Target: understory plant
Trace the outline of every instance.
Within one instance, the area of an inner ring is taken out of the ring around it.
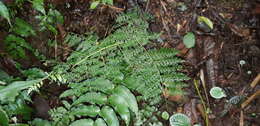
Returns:
[[[151,40],[157,39],[159,35],[148,31],[148,25],[147,21],[150,17],[136,10],[121,15],[116,19],[117,24],[112,34],[101,40],[93,34],[85,35],[81,35],[71,34],[66,37],[66,42],[76,50],[68,57],[67,62],[55,66],[50,77],[55,81],[61,84],[68,84],[69,89],[63,92],[60,96],[63,106],[51,110],[50,112],[55,125],[59,126],[70,125],[80,126],[87,125],[104,126],[102,125],[115,126],[122,126],[120,119],[127,125],[133,124],[137,126],[146,121],[149,117],[144,118],[139,110],[144,108],[139,107],[137,103],[144,103],[149,106],[154,106],[161,101],[162,92],[165,91],[170,95],[183,94],[182,89],[185,85],[183,81],[188,79],[184,74],[179,72],[183,68],[178,64],[183,61],[175,56],[178,52],[173,49],[167,48],[155,48],[150,46]]]
[[[23,75],[25,75],[27,79],[25,80],[20,79],[22,78],[14,78],[5,74],[0,68],[0,75],[4,75],[5,76],[0,76],[0,123],[1,126],[9,126],[9,122],[10,123],[15,123],[10,125],[25,126],[29,126],[26,124],[21,124],[17,122],[19,117],[19,122],[21,122],[21,120],[26,121],[30,121],[32,120],[33,108],[32,108],[27,104],[32,101],[31,99],[31,95],[33,91],[38,91],[38,90],[42,85],[44,80],[48,78],[47,74],[45,74],[42,70],[35,68],[34,68],[22,71]]]

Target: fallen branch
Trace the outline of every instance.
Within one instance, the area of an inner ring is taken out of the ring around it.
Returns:
[[[253,88],[257,85],[260,80],[260,72],[254,80],[253,80],[251,84],[250,83],[251,88]]]
[[[252,95],[244,102],[241,104],[241,108],[243,109],[244,108],[253,101],[256,97],[260,95],[260,90],[259,90]]]

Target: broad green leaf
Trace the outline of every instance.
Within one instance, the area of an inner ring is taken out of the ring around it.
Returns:
[[[93,104],[97,104],[102,105],[106,103],[107,103],[107,97],[106,95],[99,92],[100,93],[94,92],[89,92],[81,96],[74,102],[73,101],[73,105],[76,105],[81,103],[86,102]]]
[[[195,36],[192,32],[188,32],[184,37],[183,40],[184,44],[187,48],[191,48],[195,46]]]
[[[225,97],[226,97],[226,95],[223,89],[219,87],[213,87],[212,89],[211,87],[210,94],[213,98],[218,99]]]
[[[37,118],[33,120],[32,123],[33,126],[51,126],[51,123],[49,121],[38,118]]]
[[[91,3],[90,8],[90,9],[94,9],[99,5],[100,1],[95,1]]]
[[[114,94],[119,95],[117,96],[122,96],[127,102],[128,106],[132,112],[133,111],[137,116],[138,112],[138,105],[135,97],[131,92],[129,89],[124,86],[117,86],[114,90]]]
[[[172,115],[169,120],[170,122],[170,126],[191,126],[191,121],[189,117],[181,113],[177,113],[173,115]]]
[[[34,0],[32,1],[33,5],[33,8],[45,15],[46,13],[44,7],[44,0]]]
[[[94,125],[95,126],[107,126],[105,121],[101,118],[99,118],[95,120]]]
[[[212,29],[213,29],[213,22],[208,18],[203,16],[199,16],[197,20],[199,24],[200,23],[203,22],[208,25],[209,28]]]
[[[36,35],[35,31],[33,30],[32,26],[23,20],[19,18],[16,18],[15,21],[15,25],[12,30],[13,31],[17,34],[23,37],[27,37],[31,35]]]
[[[100,115],[106,122],[108,126],[119,126],[119,121],[116,114],[112,108],[108,106],[104,106],[101,110]]]
[[[102,0],[102,3],[106,4],[113,5],[113,0]]]
[[[91,80],[87,80],[80,84],[76,83],[73,83],[69,85],[72,88],[78,88],[79,86],[83,88],[80,89],[80,92],[97,91],[100,91],[104,93],[110,93],[114,88],[115,87],[113,83],[109,80],[102,78],[97,78],[99,79]]]
[[[95,117],[99,114],[100,110],[101,109],[97,106],[91,105],[89,106],[83,105],[81,106],[73,107],[71,111],[71,115],[72,114],[76,116],[86,116]]]
[[[48,75],[42,70],[38,68],[29,68],[31,69],[27,69],[23,71],[22,70],[22,74],[26,76],[28,81],[28,79],[31,80],[32,80],[40,78],[43,78]]]
[[[33,111],[34,110],[25,103],[23,102],[21,103],[19,103],[19,106],[18,104],[15,110],[14,114],[21,115],[23,120],[31,120],[32,115]],[[16,98],[16,102],[20,101],[18,100],[20,99],[17,100]]]
[[[1,107],[0,105],[0,126],[9,126],[9,119],[6,113]]]
[[[0,100],[3,101],[15,101],[15,97],[19,94],[20,91],[30,87],[42,81],[42,79],[36,79],[38,80],[22,81],[17,81],[10,84],[4,88],[0,90]]]
[[[76,90],[70,89],[65,91],[60,95],[60,98],[62,98],[75,95],[76,94]]]
[[[9,11],[7,7],[6,7],[2,1],[0,1],[0,16],[4,17],[8,22],[11,27],[10,16]]]
[[[128,104],[125,98],[121,96],[114,94],[110,96],[109,99],[108,98],[110,104],[114,109],[120,116],[125,122],[127,126],[129,125],[130,121],[130,112],[128,108]]]
[[[50,30],[53,34],[54,33],[55,36],[56,34],[57,36],[58,32],[54,26],[47,24],[46,25],[49,31]]]
[[[89,119],[79,119],[81,120],[77,120],[70,124],[70,126],[93,126],[94,122],[93,120]]]

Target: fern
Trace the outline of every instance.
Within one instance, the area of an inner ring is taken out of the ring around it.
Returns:
[[[140,94],[140,99],[153,104],[160,102],[162,91],[167,90],[170,94],[183,93],[182,89],[185,85],[182,81],[189,79],[183,74],[178,72],[182,68],[179,64],[183,61],[175,57],[178,52],[173,49],[164,48],[160,49],[147,49],[147,46],[150,42],[150,40],[155,39],[160,35],[147,32],[148,24],[146,20],[150,17],[149,16],[140,14],[140,10],[121,15],[117,19],[116,29],[113,34],[100,41],[95,35],[83,36],[72,34],[67,36],[66,42],[76,49],[68,58],[67,62],[59,65],[54,68],[52,76],[53,80],[66,84],[71,88],[67,90],[60,96],[62,98],[70,96],[70,105],[72,108],[66,109],[67,115],[71,115],[71,111],[73,107],[90,104],[100,107],[100,111],[99,116],[103,118],[108,123],[118,123],[112,122],[118,119],[109,119],[102,117],[108,113],[113,113],[109,106],[113,108],[128,125],[130,120],[129,109],[137,115],[138,115],[138,109],[135,97],[130,91],[134,91]],[[67,117],[65,122],[67,123],[75,121],[75,114],[71,118]],[[62,115],[58,120],[58,116],[53,116],[57,123],[64,119]],[[104,107],[105,113],[101,114]],[[64,116],[64,108],[62,111]],[[51,113],[55,115],[55,111]]]

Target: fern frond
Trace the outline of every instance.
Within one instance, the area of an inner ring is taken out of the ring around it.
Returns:
[[[159,34],[151,33],[147,31],[148,25],[147,20],[143,20],[148,17],[140,17],[140,11],[120,15],[117,20],[116,30],[110,35],[102,40],[98,40],[94,35],[86,36],[81,36],[77,35],[66,41],[76,49],[69,57],[66,63],[56,66],[53,72],[56,77],[55,81],[63,81],[60,83],[66,83],[70,89],[66,90],[60,97],[63,98],[69,96],[73,96],[71,103],[74,106],[89,104],[96,104],[101,107],[105,111],[98,114],[103,118],[107,116],[106,113],[113,113],[114,117],[117,114],[109,107],[112,106],[115,110],[128,125],[129,121],[129,109],[137,115],[138,113],[138,108],[137,103],[131,103],[128,101],[136,102],[136,98],[130,91],[134,91],[139,95],[140,99],[153,105],[161,101],[162,91],[167,90],[170,94],[179,93],[183,93],[182,89],[185,85],[183,81],[189,79],[185,75],[179,72],[182,68],[180,64],[182,60],[176,57],[177,51],[173,49],[164,48],[158,49],[147,49],[150,40],[158,38]],[[119,109],[116,103],[120,103],[124,109]],[[111,103],[110,99],[115,100],[119,100]],[[116,116],[114,122],[118,123]],[[120,93],[116,91],[122,89]],[[122,103],[126,102],[130,104]]]

